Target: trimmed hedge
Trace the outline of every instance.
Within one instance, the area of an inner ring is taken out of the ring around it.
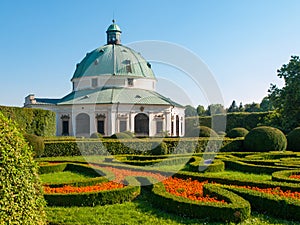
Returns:
[[[189,163],[188,165],[188,169],[189,171],[198,172],[220,172],[224,171],[225,167],[225,163],[223,161],[216,159],[212,160],[214,161],[208,164],[205,164],[202,158],[198,157],[193,157],[194,161]]]
[[[295,183],[300,184],[300,179],[298,179],[288,178],[292,175],[299,175],[300,173],[300,169],[296,169],[298,170],[287,170],[279,171],[272,173],[272,180],[275,181],[284,182]]]
[[[188,137],[218,137],[218,135],[214,130],[207,126],[200,126],[196,127],[192,129],[187,130],[185,136]]]
[[[226,189],[235,193],[249,201],[253,210],[263,213],[267,213],[275,217],[280,218],[300,221],[300,213],[299,215],[300,207],[300,201],[295,200],[278,196],[257,191],[244,188],[231,187],[225,186]]]
[[[297,128],[296,128],[289,133],[287,137],[288,144],[287,148],[288,150],[300,152],[300,127],[299,127]]]
[[[41,157],[43,155],[44,151],[44,141],[42,137],[32,134],[24,134],[24,137],[25,139],[32,148],[34,152],[34,157]]]
[[[25,108],[14,107],[0,106],[0,112],[1,112],[8,118],[17,123],[18,127],[21,131],[23,133],[34,134],[40,136],[55,136],[56,132],[56,117],[54,112],[46,110],[39,109]]]
[[[265,152],[266,151],[281,151],[286,150],[287,144],[287,140],[284,134],[279,129],[272,127],[265,126],[261,126],[253,129],[245,136],[244,145],[245,149],[251,151],[261,151]]]
[[[46,224],[46,216],[44,211],[45,201],[43,200],[41,184],[38,175],[38,167],[33,158],[32,149],[29,147],[24,138],[17,128],[16,124],[4,117],[4,116],[0,111],[0,224]]]
[[[235,128],[234,128],[229,131],[226,136],[226,137],[231,138],[245,137],[249,132],[247,129],[239,127]]]
[[[62,206],[66,207],[79,206],[91,206],[100,205],[115,204],[130,201],[137,197],[140,193],[140,186],[125,186],[127,187],[104,191],[94,192],[83,193],[61,194],[45,194],[44,197],[47,202],[47,206]]]
[[[245,200],[239,196],[231,192],[216,186],[209,184],[204,185],[204,195],[208,195],[226,200],[228,204],[217,203],[213,203],[197,201],[192,201],[192,200],[177,196],[171,194],[166,191],[164,185],[161,183],[155,183],[152,187],[152,195],[149,201],[157,207],[164,210],[177,214],[190,217],[203,219],[211,221],[218,221],[229,222],[227,221],[239,222],[244,220],[250,217],[250,204]]]
[[[89,155],[107,155],[111,154],[114,155],[133,154],[150,155],[153,144],[157,144],[157,139],[128,139],[130,140],[123,139],[122,141],[111,139],[95,140],[91,139],[87,140],[83,139],[72,140],[62,140],[58,139],[58,141],[52,140],[45,140],[45,144],[44,157],[68,156]],[[168,153],[180,154],[191,153],[211,152],[222,151],[234,151],[241,150],[243,141],[242,139],[233,139],[223,138],[225,139],[213,138],[168,138],[164,139],[168,149]]]

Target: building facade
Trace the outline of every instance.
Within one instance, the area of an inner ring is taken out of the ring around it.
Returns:
[[[35,108],[40,108],[56,112],[57,136],[69,135],[67,136],[87,137],[96,132],[100,133],[104,136],[110,136],[113,134],[125,131],[129,131],[133,132],[138,136],[159,136],[163,135],[174,136],[184,136],[184,107],[156,92],[155,89],[157,80],[151,68],[151,64],[144,59],[140,54],[129,48],[121,44],[121,30],[117,24],[113,21],[106,31],[107,35],[107,44],[98,48],[87,54],[81,62],[76,65],[76,69],[71,80],[73,87],[72,92],[60,99],[37,98],[32,94],[28,95],[25,99],[24,107]]]

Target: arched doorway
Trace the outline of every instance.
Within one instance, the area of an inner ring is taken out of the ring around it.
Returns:
[[[146,114],[140,113],[136,115],[134,119],[134,130],[136,135],[139,136],[149,136],[149,118]]]
[[[85,137],[89,137],[90,135],[90,118],[88,114],[84,113],[81,113],[76,116],[76,136]]]

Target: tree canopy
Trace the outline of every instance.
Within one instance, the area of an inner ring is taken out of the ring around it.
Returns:
[[[273,84],[271,86],[269,90],[268,89],[269,94],[269,98],[274,107],[278,110],[282,117],[282,126],[285,131],[289,131],[296,127],[300,125],[300,65],[300,60],[299,56],[292,56],[288,64],[284,64],[278,71],[277,69],[277,74],[279,78],[283,78],[285,83],[284,87],[280,88]]]

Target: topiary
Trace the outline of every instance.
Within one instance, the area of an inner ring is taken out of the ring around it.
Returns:
[[[245,136],[244,142],[244,146],[246,150],[251,151],[281,151],[286,150],[287,144],[287,140],[283,132],[276,128],[272,127],[265,126],[261,126],[253,129]]]
[[[118,139],[129,139],[133,138],[126,133],[122,132],[119,133],[116,133],[112,135],[111,134],[111,138]]]
[[[46,218],[44,210],[45,202],[43,198],[41,186],[38,176],[38,169],[37,165],[33,159],[31,147],[29,147],[21,133],[17,129],[14,123],[4,117],[0,111],[0,188],[0,224],[46,224]]]
[[[191,137],[218,137],[218,134],[212,129],[206,126],[199,126],[195,128],[190,130],[189,132],[188,130],[186,136]]]
[[[236,127],[238,128],[234,128],[229,131],[226,136],[226,137],[233,138],[241,137],[245,137],[249,132],[247,129],[240,127]]]
[[[91,138],[102,138],[103,137],[102,134],[101,134],[97,132],[93,133],[92,133],[90,137]]]
[[[133,132],[129,131],[125,131],[121,133],[126,134],[132,138],[136,137],[135,136],[135,134]]]
[[[206,126],[199,126],[200,131],[199,133],[199,137],[218,137],[218,134],[212,129]]]
[[[43,155],[45,146],[44,145],[44,139],[42,137],[32,134],[25,134],[23,135],[25,139],[32,148],[34,152],[34,157],[41,157]]]
[[[164,155],[168,154],[168,147],[166,143],[165,142],[157,143],[155,141],[152,145],[151,152],[152,155]]]
[[[287,139],[288,144],[287,149],[293,151],[300,151],[300,127],[297,127],[288,134]]]

